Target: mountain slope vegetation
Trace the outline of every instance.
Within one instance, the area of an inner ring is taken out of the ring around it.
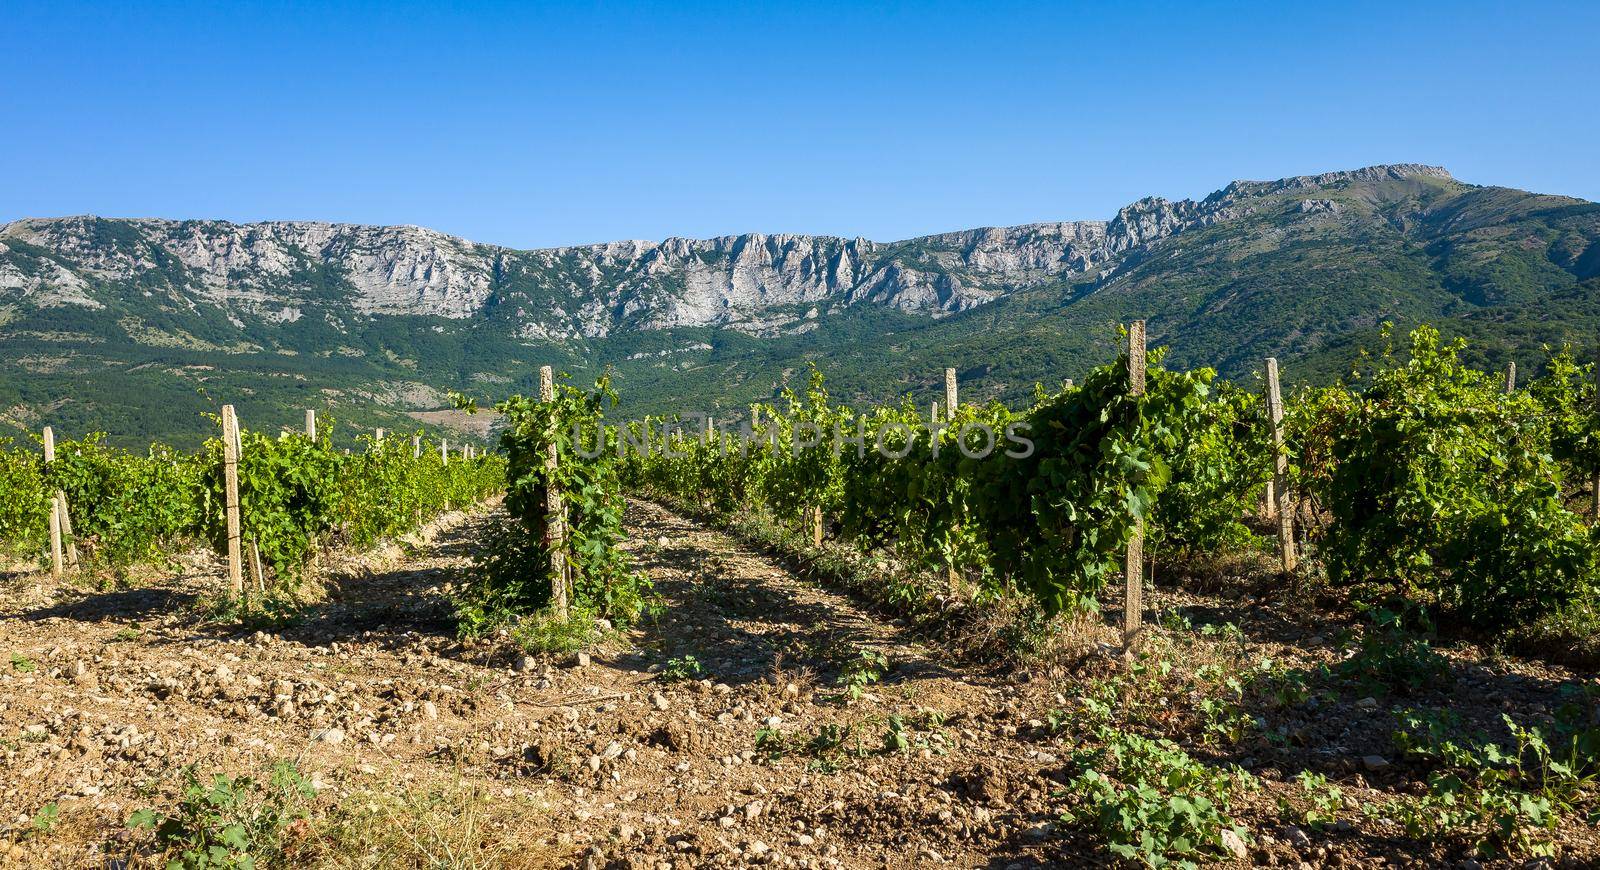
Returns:
[[[827,237],[752,234],[701,241],[680,239],[527,251],[478,244],[415,227],[93,218],[26,219],[0,228],[0,435],[53,424],[69,433],[105,429],[130,446],[157,438],[189,444],[213,426],[203,415],[230,401],[255,426],[294,425],[300,407],[317,407],[355,428],[458,426],[457,435],[478,437],[483,425],[448,413],[448,389],[488,397],[531,388],[538,365],[553,364],[581,379],[612,368],[632,411],[736,411],[818,364],[840,396],[882,400],[905,393],[934,398],[946,365],[961,371],[964,398],[1022,401],[1037,383],[1073,377],[1113,354],[1117,324],[1141,317],[1178,366],[1213,365],[1228,377],[1248,377],[1268,354],[1280,357],[1290,380],[1326,381],[1340,375],[1383,322],[1426,323],[1473,338],[1473,364],[1537,370],[1544,346],[1571,343],[1591,355],[1600,321],[1600,203],[1460,182],[1440,168],[1406,164],[1263,182],[1235,182],[1200,201],[1140,200],[1110,219],[971,230],[888,243]]]

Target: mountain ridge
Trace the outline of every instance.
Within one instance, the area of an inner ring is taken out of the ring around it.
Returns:
[[[841,395],[854,402],[937,394],[944,366],[962,371],[963,397],[1026,402],[1034,383],[1057,383],[1110,356],[1116,324],[1143,317],[1175,365],[1215,365],[1225,376],[1248,378],[1264,355],[1280,357],[1289,380],[1335,377],[1384,321],[1437,323],[1448,332],[1483,339],[1475,362],[1536,370],[1545,344],[1593,347],[1600,332],[1600,203],[1460,182],[1439,166],[1390,164],[1268,181],[1235,181],[1198,200],[1144,197],[1105,219],[970,228],[894,241],[783,233],[625,241],[525,250],[474,242],[418,226],[73,217],[17,220],[0,227],[0,423],[26,429],[47,417],[67,425],[108,429],[124,440],[205,430],[203,413],[224,395],[255,417],[293,407],[323,406],[362,425],[401,426],[442,419],[446,389],[475,391],[486,399],[531,387],[530,374],[548,362],[587,379],[610,367],[629,408],[648,412],[709,405],[725,409],[770,396],[813,362],[823,367]]]
[[[819,233],[766,232],[756,231],[703,237],[669,236],[659,240],[643,239],[619,239],[601,242],[526,248],[476,241],[419,224],[374,224],[296,219],[271,219],[239,222],[221,219],[167,218],[150,216],[126,217],[82,213],[57,216],[27,216],[0,224],[0,236],[14,224],[79,220],[108,220],[132,223],[179,224],[199,221],[229,225],[241,228],[274,224],[340,227],[367,230],[416,230],[464,243],[519,252],[550,252],[599,248],[615,245],[662,245],[674,241],[704,242],[731,241],[753,235],[799,237],[867,242],[885,245],[986,231],[1077,224],[1110,223],[1106,220],[1087,219],[1057,221],[1045,220],[1009,225],[984,225],[887,241],[868,240],[864,237]],[[1455,180],[1446,167],[1417,163],[1396,163],[1265,180],[1236,179],[1196,202],[1203,202],[1251,187],[1286,189],[1293,187],[1322,186],[1343,181],[1424,176]],[[1158,194],[1138,199],[1121,210],[1126,210],[1145,202],[1170,201]]]
[[[721,325],[758,334],[797,325],[799,317],[776,322],[761,313],[770,306],[812,303],[875,304],[939,317],[985,304],[1022,286],[1089,271],[1129,250],[1190,229],[1237,217],[1247,200],[1286,190],[1320,188],[1338,183],[1419,178],[1452,179],[1446,169],[1420,164],[1394,164],[1265,182],[1235,181],[1200,201],[1147,197],[1127,205],[1109,220],[1044,221],[1005,227],[976,227],[887,242],[840,236],[752,232],[701,239],[673,236],[660,241],[628,240],[540,249],[517,249],[474,241],[417,225],[371,225],[308,221],[251,222],[79,216],[22,219],[0,226],[0,244],[13,239],[77,259],[66,271],[87,270],[69,279],[62,271],[26,277],[0,263],[0,287],[29,293],[52,281],[64,291],[54,302],[93,305],[89,278],[116,278],[159,265],[149,250],[141,258],[94,251],[103,221],[135,230],[191,271],[189,283],[216,302],[261,303],[258,312],[293,310],[294,296],[264,292],[264,281],[234,281],[235,273],[254,271],[287,279],[310,258],[341,268],[357,291],[353,304],[361,312],[468,318],[480,313],[492,294],[493,276],[505,269],[547,275],[569,259],[579,278],[608,278],[623,291],[605,305],[560,309],[549,319],[524,311],[523,337],[601,337],[618,328]],[[941,256],[920,265],[896,254],[931,248]],[[676,279],[684,285],[676,295],[655,293]],[[568,275],[565,289],[576,295],[585,286]]]

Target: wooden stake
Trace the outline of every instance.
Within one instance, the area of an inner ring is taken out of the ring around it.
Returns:
[[[955,411],[957,400],[955,393],[955,368],[946,368],[944,372],[944,422],[955,422]],[[959,592],[962,585],[962,573],[955,568],[955,561],[951,560],[949,565],[944,566],[944,580],[949,586],[952,593]],[[934,417],[938,417],[938,411],[934,411]]]
[[[316,411],[312,409],[306,409],[304,429],[306,437],[315,442],[317,435]]]
[[[945,368],[945,413],[947,422],[953,421],[958,407],[957,394],[958,390],[956,368]]]
[[[1507,396],[1511,395],[1515,392],[1517,376],[1516,371],[1516,363],[1513,361],[1508,364],[1505,381],[1504,391]]]
[[[54,498],[57,513],[59,514],[63,540],[63,547],[69,569],[76,570],[79,566],[79,556],[75,541],[75,534],[65,493],[58,489]]]
[[[52,566],[52,576],[59,579],[65,574],[63,548],[61,518],[61,507],[63,500],[58,493],[53,493],[50,500],[49,526],[50,546]],[[44,462],[47,467],[55,460],[55,446],[53,428],[48,426],[43,429]]]
[[[257,592],[264,594],[265,587],[264,582],[264,570],[258,542],[253,538],[251,547],[256,585]]]
[[[236,596],[241,595],[244,589],[242,558],[241,522],[238,471],[241,444],[235,407],[230,404],[222,407],[222,426],[223,430],[225,503],[227,531],[227,552],[230,587],[231,593]]]
[[[1284,573],[1293,573],[1297,564],[1294,537],[1294,517],[1293,498],[1288,485],[1288,459],[1284,448],[1283,419],[1283,406],[1280,387],[1278,363],[1275,358],[1266,358],[1266,367],[1268,411],[1272,429],[1272,440],[1274,452],[1274,470],[1273,491],[1276,501],[1275,507],[1282,569]]]
[[[1269,478],[1265,485],[1259,515],[1266,519],[1275,520],[1278,516],[1278,507],[1276,495],[1276,483],[1274,479]],[[1266,397],[1269,408],[1269,426],[1273,425],[1270,419],[1271,387],[1266,388]]]
[[[566,618],[569,607],[569,591],[567,581],[567,567],[564,549],[565,533],[565,512],[559,488],[553,481],[558,468],[558,452],[556,444],[552,443],[546,447],[545,467],[551,482],[546,485],[546,547],[549,553],[549,570],[552,608],[558,617]],[[542,366],[540,370],[540,402],[553,403],[555,396],[553,370],[551,366]]]
[[[1128,543],[1125,562],[1124,652],[1130,651],[1138,641],[1142,628],[1143,556],[1145,530],[1143,518],[1137,518]],[[1131,324],[1128,335],[1128,361],[1129,395],[1135,397],[1144,396],[1146,383],[1146,338],[1145,321],[1137,320]]]
[[[1592,488],[1591,517],[1591,523],[1600,522],[1600,472],[1597,472],[1591,481]],[[1595,401],[1596,410],[1600,410],[1600,354],[1597,354],[1597,359],[1594,368],[1595,382],[1596,380]]]
[[[63,490],[56,488],[51,497],[51,508],[53,522],[58,524],[62,555],[68,569],[76,570],[79,566],[79,557],[75,542],[75,535],[70,517],[70,512],[67,498]],[[45,461],[47,465],[55,461],[55,445],[52,427],[44,427],[43,434]]]

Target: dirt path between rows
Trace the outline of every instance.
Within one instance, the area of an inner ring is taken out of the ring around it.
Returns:
[[[1060,825],[1069,754],[1087,737],[1059,727],[1055,713],[1080,703],[1068,681],[959,661],[902,625],[802,579],[771,558],[648,502],[629,504],[626,547],[660,595],[660,609],[589,655],[531,658],[501,640],[457,640],[449,598],[491,526],[510,521],[498,507],[445,517],[420,538],[347,563],[325,601],[279,629],[248,632],[206,621],[196,603],[222,586],[222,573],[208,556],[131,588],[100,591],[34,574],[6,577],[0,595],[0,741],[0,865],[33,866],[137,866],[146,836],[129,835],[124,823],[134,809],[171,807],[183,785],[181,770],[262,777],[276,760],[289,759],[317,788],[312,823],[290,831],[295,865],[678,868],[759,865],[850,868],[1095,866],[1108,862],[1103,847]],[[1393,729],[1388,711],[1350,697],[1283,721],[1290,746],[1230,758],[1259,773],[1263,787],[1241,810],[1255,833],[1246,863],[1330,866],[1434,861],[1351,810],[1357,825],[1310,836],[1278,817],[1294,771],[1311,766],[1341,777],[1349,805],[1386,796],[1350,770]],[[1290,661],[1332,660],[1333,645],[1272,613],[1241,605],[1236,614],[1250,641],[1182,641],[1178,657],[1225,647]],[[1561,675],[1500,676],[1473,665],[1448,687],[1464,710],[1486,696],[1512,710],[1511,684],[1552,685]],[[1110,660],[1079,666],[1079,680],[1120,670]],[[1163,724],[1185,716],[1157,699],[1149,721]],[[52,803],[60,818],[44,832],[32,820]],[[1196,617],[1233,605],[1219,599],[1189,606]]]
[[[0,856],[17,865],[97,866],[131,848],[123,823],[133,810],[170,801],[182,783],[178,768],[261,776],[276,759],[291,759],[318,787],[321,807],[453,781],[517,810],[505,864],[670,867],[772,863],[781,866],[907,867],[947,861],[959,866],[1029,866],[1050,858],[1040,827],[1051,818],[1040,747],[1007,737],[1027,720],[1006,680],[951,666],[902,630],[867,614],[848,599],[806,584],[775,563],[649,503],[633,503],[628,511],[629,550],[655,583],[663,608],[626,636],[589,656],[527,661],[502,644],[457,641],[447,599],[488,524],[508,521],[499,511],[452,517],[426,542],[357,570],[320,605],[283,629],[247,633],[204,622],[194,607],[222,578],[207,558],[140,587],[101,592],[30,575],[10,578],[0,619],[0,713],[0,797],[11,844],[0,843]],[[888,665],[882,680],[861,679],[858,698],[833,685],[866,651]],[[61,818],[48,834],[24,834],[35,812],[54,802]],[[675,670],[694,679],[667,681],[649,669],[688,656]],[[893,715],[904,745],[884,753]],[[808,748],[820,733],[832,744]]]

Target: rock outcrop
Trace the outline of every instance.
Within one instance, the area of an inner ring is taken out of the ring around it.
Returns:
[[[1123,254],[1189,231],[1252,214],[1257,200],[1286,191],[1328,189],[1346,182],[1378,182],[1450,177],[1442,168],[1405,164],[1263,182],[1236,182],[1200,201],[1145,198],[1124,208],[1110,221],[1082,221],[967,230],[887,243],[822,236],[748,234],[703,240],[632,241],[528,251],[485,245],[414,226],[379,227],[296,221],[253,223],[83,217],[19,220],[0,228],[0,303],[13,299],[35,305],[101,306],[111,294],[163,295],[184,306],[216,305],[235,322],[251,316],[270,323],[296,320],[310,301],[334,302],[359,316],[418,315],[456,319],[492,316],[509,318],[524,338],[562,339],[681,326],[724,326],[759,334],[802,328],[810,312],[870,304],[937,318],[979,306],[1020,289],[1064,277],[1114,273]],[[1337,202],[1307,196],[1300,210],[1337,213]]]

